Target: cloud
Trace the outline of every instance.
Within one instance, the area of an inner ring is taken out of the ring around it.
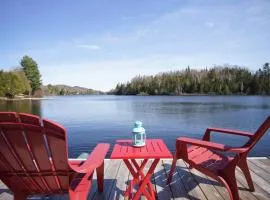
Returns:
[[[255,9],[252,3],[241,2],[236,4],[226,3],[220,4],[216,3],[199,6],[196,4],[188,4],[170,11],[156,14],[155,18],[150,17],[140,21],[135,18],[130,27],[126,24],[117,26],[109,30],[103,30],[97,34],[91,33],[92,34],[78,35],[74,40],[70,39],[55,46],[50,44],[49,48],[56,48],[56,53],[52,50],[40,51],[33,50],[30,55],[37,59],[42,71],[44,83],[79,85],[106,91],[114,87],[119,82],[124,82],[129,80],[138,74],[144,74],[149,75],[161,72],[185,68],[188,65],[199,68],[216,64],[229,63],[243,65],[253,70],[260,64],[265,62],[269,57],[269,49],[266,44],[269,39],[269,19],[268,4],[262,6],[260,3]],[[125,20],[133,20],[131,16]],[[6,56],[0,56],[3,58],[6,59]],[[18,59],[8,59],[13,61]]]
[[[206,22],[205,25],[210,28],[213,28],[215,25],[215,23],[211,22]]]
[[[91,44],[90,45],[86,44],[79,44],[75,46],[78,48],[82,48],[92,50],[99,50],[102,48],[100,46]]]

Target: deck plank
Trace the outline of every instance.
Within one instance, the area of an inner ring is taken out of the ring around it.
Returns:
[[[167,183],[167,178],[166,173],[163,166],[162,161],[160,161],[157,166],[155,170],[154,177],[156,188],[157,195],[158,199],[162,200],[163,199],[173,199],[172,193],[170,187]]]
[[[241,172],[237,167],[235,174],[236,174],[236,176],[237,184],[240,198],[242,199],[249,200],[257,199],[257,197],[252,193],[248,190],[248,186],[244,184],[246,183],[244,181],[240,181],[239,177]]]
[[[212,178],[205,175],[201,173],[204,177],[209,179],[211,182],[212,180],[213,186],[222,197],[224,200],[229,200],[229,198],[230,200],[229,195],[227,191],[226,188],[217,181]],[[207,196],[208,198],[208,195]]]
[[[132,175],[129,171],[127,179],[127,183],[126,190],[127,190],[131,180],[133,179]],[[125,200],[128,200],[129,197],[127,197],[129,196],[125,197]],[[127,172],[128,170],[128,168],[126,167]]]
[[[146,174],[149,170],[153,162],[153,159],[149,159],[144,169],[143,168],[143,173]],[[151,183],[152,183],[155,195],[157,198],[157,190],[155,180],[155,173],[154,173],[151,178]],[[139,199],[143,200],[147,200],[148,199],[144,196],[143,196]],[[141,162],[143,161],[142,159]]]
[[[125,190],[129,189],[128,188],[128,186],[131,180],[132,180],[132,176],[130,172],[128,172],[127,183],[126,189]],[[125,200],[128,200],[128,197],[124,197]]]
[[[257,199],[263,200],[270,199],[270,194],[267,193],[254,181],[253,180],[255,191],[251,193],[251,194],[255,195]],[[249,189],[248,185],[244,176],[241,170],[239,169],[237,169],[236,172],[238,182],[240,182],[243,186],[243,188],[248,189]]]
[[[252,180],[256,183],[266,192],[270,194],[270,189],[269,185],[270,186],[269,182],[264,179],[258,175],[253,171],[254,169],[255,168],[251,168],[250,170],[252,178]]]
[[[124,194],[126,190],[127,186],[128,177],[129,175],[129,171],[125,168],[127,168],[124,162],[121,162],[116,178],[116,181],[115,181],[111,192],[110,195],[109,199],[112,200],[123,200],[124,198]]]
[[[110,160],[109,167],[108,165],[108,169],[105,173],[104,186],[104,191],[105,192],[101,193],[96,192],[92,199],[94,200],[98,200],[100,199],[105,200],[109,199],[110,195],[111,192],[114,185],[114,183],[116,179],[117,174],[122,161],[120,160]]]
[[[171,191],[172,191],[172,195],[175,200],[188,200],[189,198],[186,190],[185,189],[184,183],[182,181],[179,175],[178,176],[178,171],[176,170],[173,175],[172,178],[170,185]],[[163,160],[164,169],[165,169],[166,175],[168,178],[170,170],[172,161],[170,160]]]
[[[257,170],[261,170],[268,174],[269,175],[267,175],[269,179],[270,169],[270,160],[268,159],[251,159],[253,160],[249,160],[248,163],[251,163],[255,165],[260,169]]]
[[[269,174],[266,170],[265,172],[264,165],[261,165],[261,163],[255,160],[251,161],[248,161],[248,163],[249,169],[255,173],[269,183],[270,183],[270,172]]]
[[[97,182],[96,169],[93,176],[93,180],[91,188],[88,196],[88,200],[90,200],[94,198],[96,192],[98,192],[97,189]],[[106,171],[107,171],[109,166],[110,160],[105,160],[104,163],[104,179],[106,175]],[[105,186],[104,189],[105,190],[106,190]]]
[[[221,195],[225,200],[229,200],[230,198],[228,192],[225,187],[220,184],[220,183],[216,181],[216,184],[214,186],[215,188]],[[215,181],[215,180],[207,176],[205,177],[207,177],[211,180],[214,181]]]
[[[1,199],[5,200],[9,200],[13,198],[13,196],[9,190],[4,183],[0,180],[0,199],[3,200]]]
[[[152,182],[157,193],[157,199],[169,199],[182,200],[193,199],[197,200],[201,199],[210,200],[225,200],[229,199],[227,190],[217,182],[194,169],[188,169],[187,164],[180,160],[177,162],[177,166],[171,184],[167,186],[167,179],[170,169],[172,160],[165,159],[161,161],[158,165],[152,178]],[[124,200],[123,193],[126,189],[128,180],[132,178],[132,177],[122,160],[105,160],[105,169],[104,192],[101,194],[97,192],[96,174],[94,174],[92,187],[88,199],[103,199],[107,200],[112,199],[116,200],[119,199]],[[241,170],[237,168],[236,173],[238,184],[239,192],[241,199],[254,200],[265,200],[270,199],[270,159],[249,159],[248,162],[249,168],[254,182],[255,192],[249,192],[245,178]],[[0,180],[0,200],[9,200],[13,199],[12,192],[9,191],[4,184]],[[35,199],[68,200],[68,195],[56,195],[49,198],[33,198]],[[147,171],[150,166],[151,162],[149,162],[144,171]],[[140,198],[145,200],[145,197]]]
[[[196,180],[204,194],[207,194],[207,199],[210,200],[224,200],[224,199],[220,194],[216,188],[213,186],[218,184],[217,181],[216,181],[209,179],[210,178],[206,176],[197,170],[192,168],[193,169],[189,169],[189,170],[194,178]],[[188,169],[188,167],[189,167],[187,163],[185,163]]]
[[[191,173],[189,171],[186,165],[183,160],[178,160],[176,165],[176,169],[178,172],[178,174],[184,183],[184,186],[190,199],[195,200],[202,199],[200,200],[205,200],[207,199],[205,195],[196,181],[193,177]]]
[[[224,200],[224,199],[217,189],[213,186],[215,185],[219,185],[219,183],[218,182],[211,179],[200,172],[198,170],[194,169],[190,169],[190,171],[193,176],[198,183],[203,192],[207,195],[207,199],[210,200]]]

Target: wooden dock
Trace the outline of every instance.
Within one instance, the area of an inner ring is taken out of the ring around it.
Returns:
[[[189,169],[186,163],[180,160],[178,161],[177,166],[171,185],[167,185],[166,183],[172,160],[161,160],[159,163],[152,178],[152,182],[155,187],[157,199],[162,200],[171,199],[180,200],[185,199],[200,200],[198,199],[207,200],[225,200],[229,199],[227,191],[217,182],[200,173],[194,169]],[[270,159],[265,157],[261,158],[249,158],[248,163],[255,187],[255,192],[250,192],[247,188],[247,184],[242,173],[238,168],[236,171],[240,196],[242,200],[258,200],[262,199],[266,200],[270,199]],[[101,194],[97,192],[96,178],[94,176],[94,181],[88,198],[89,200],[114,199],[125,199],[123,194],[127,186],[127,182],[132,178],[123,161],[119,160],[105,160],[105,173],[104,192]],[[0,180],[0,200],[8,200],[13,199],[12,193],[11,193]],[[63,196],[43,197],[33,197],[29,199],[41,199],[64,200],[68,199],[67,195],[61,195]]]

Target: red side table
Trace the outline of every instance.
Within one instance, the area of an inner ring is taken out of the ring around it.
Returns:
[[[129,196],[129,200],[130,199],[138,200],[143,193],[146,196],[148,200],[155,200],[155,195],[151,180],[150,180],[155,168],[160,160],[161,159],[172,158],[172,155],[165,144],[162,139],[147,139],[145,147],[132,147],[132,140],[117,140],[112,152],[110,159],[123,159],[123,160],[130,172],[133,177],[124,195],[125,196]],[[149,159],[154,159],[153,163],[146,174],[143,173],[143,170],[147,163]],[[137,191],[133,196],[132,192],[133,188],[136,183],[139,187]],[[144,159],[141,163],[136,161],[135,159]]]

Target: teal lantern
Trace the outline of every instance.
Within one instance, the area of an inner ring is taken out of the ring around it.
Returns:
[[[145,146],[146,136],[145,130],[142,126],[142,122],[140,121],[136,121],[134,125],[134,127],[132,133],[132,145],[136,147],[140,147]]]

